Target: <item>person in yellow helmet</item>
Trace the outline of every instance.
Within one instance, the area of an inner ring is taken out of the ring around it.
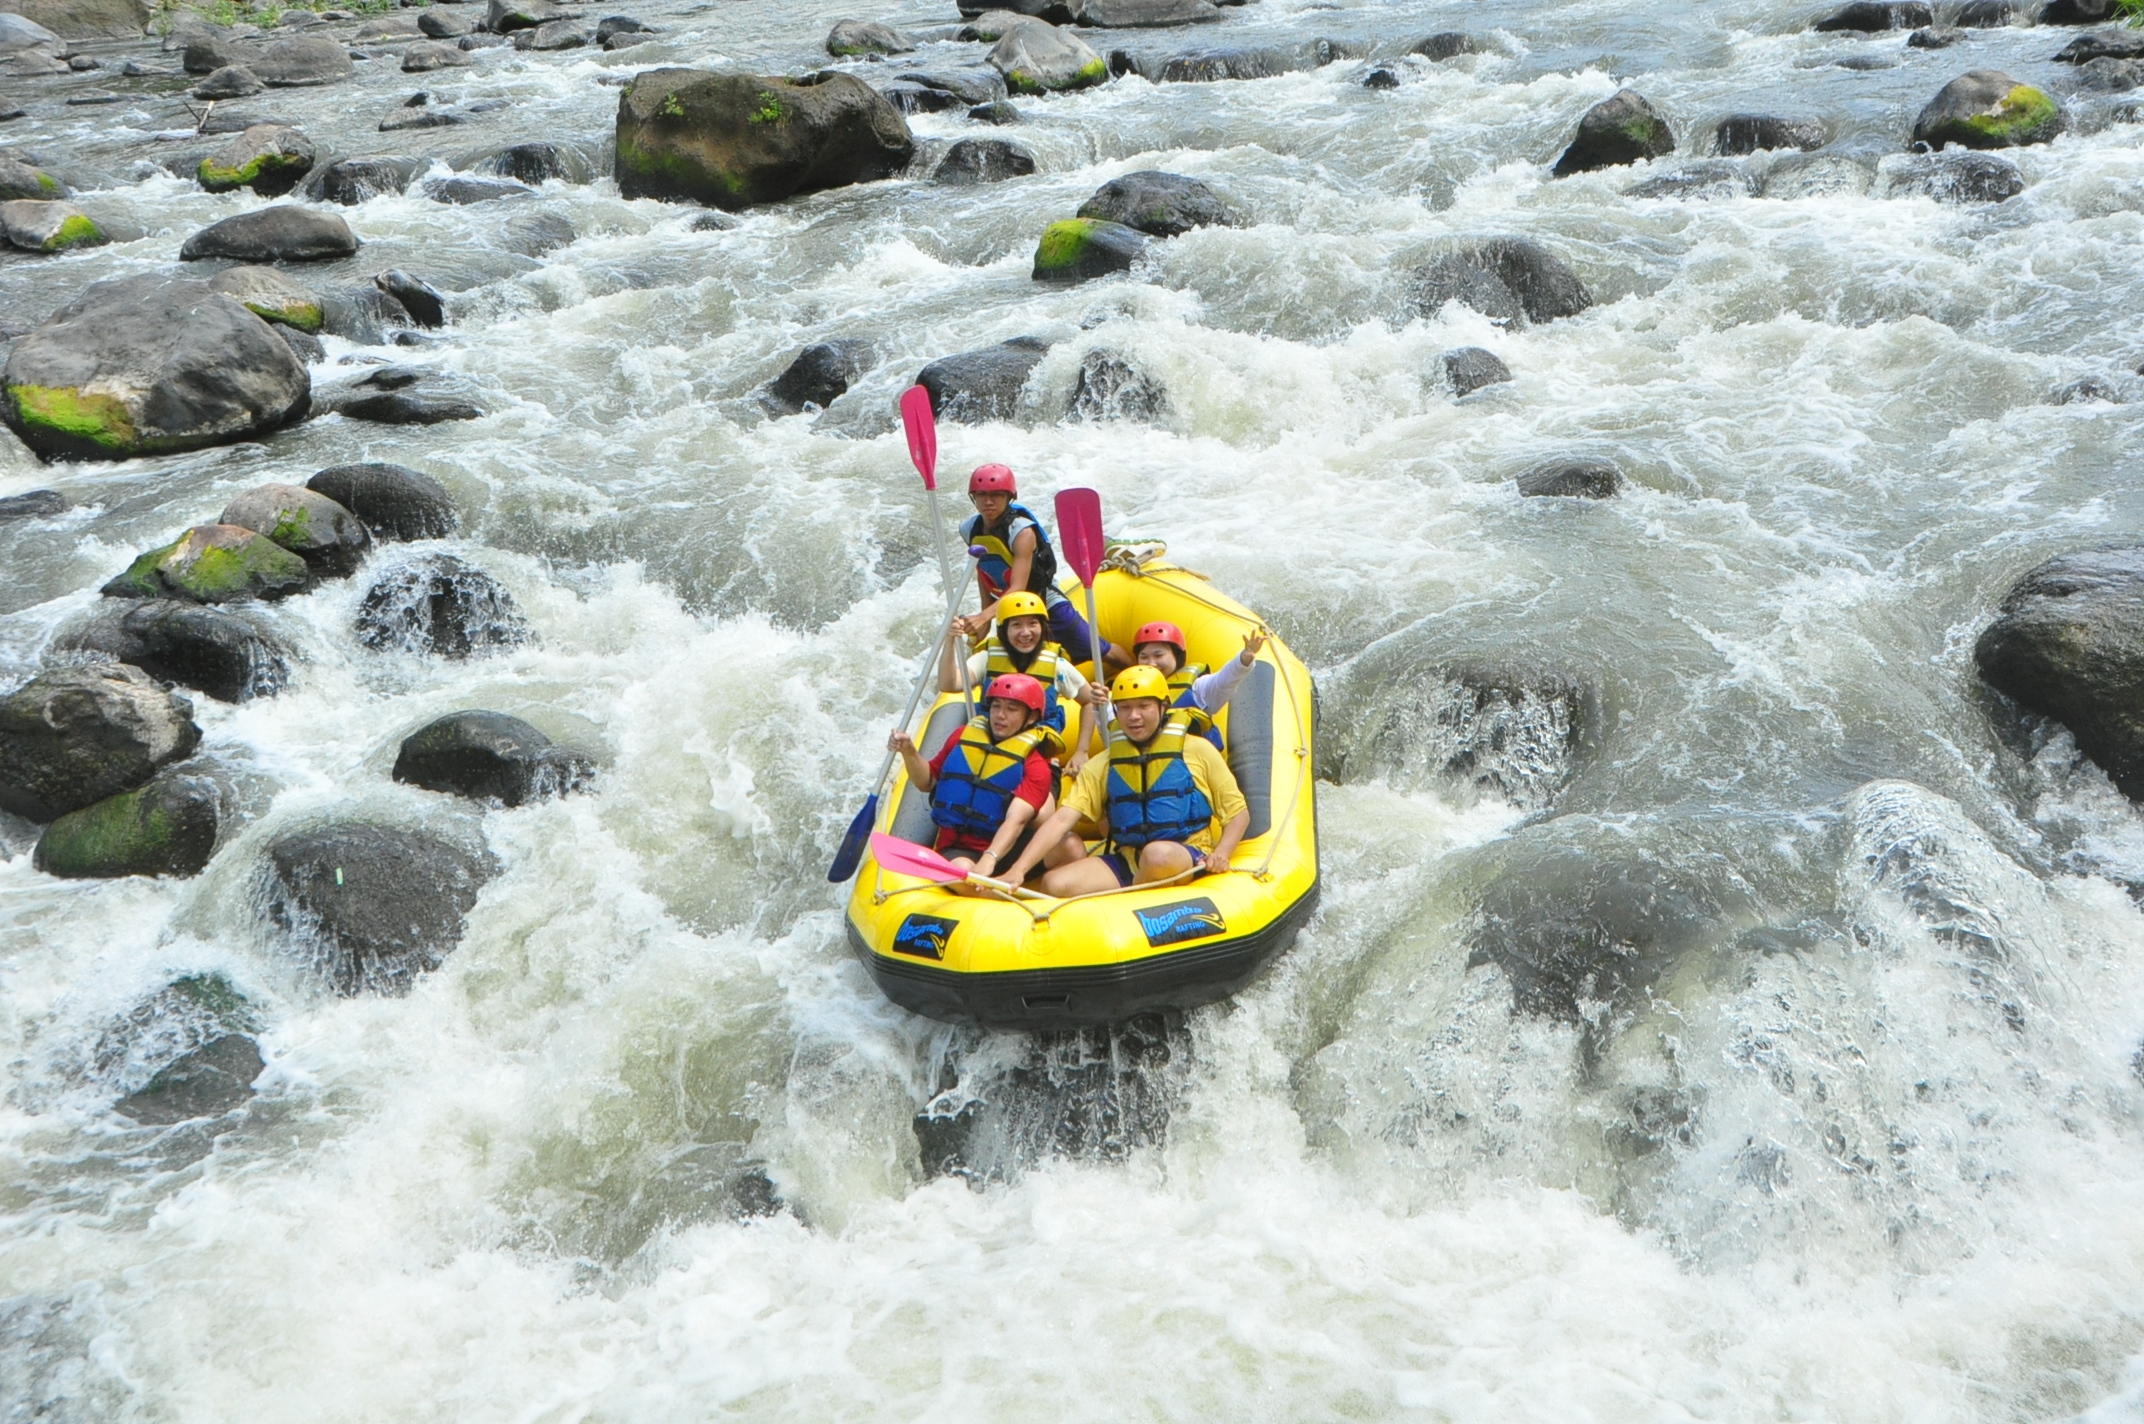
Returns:
[[[1042,724],[1061,736],[1068,723],[1062,699],[1072,699],[1092,707],[1104,702],[1100,689],[1091,685],[1062,646],[1047,637],[1047,607],[1040,596],[1023,590],[1002,594],[996,605],[998,619],[995,631],[982,647],[968,656],[968,682],[977,689],[988,686],[998,677],[1019,674],[1032,677],[1044,687],[1046,700]],[[955,661],[955,639],[949,639],[940,663],[939,688],[942,694],[957,691],[961,684]],[[1084,765],[1085,755],[1079,755],[1075,765]]]
[[[1107,754],[1090,760],[1066,793],[1058,810],[1041,825],[1004,877],[1017,885],[1046,855],[1061,862],[1040,882],[1045,893],[1062,897],[1169,879],[1198,867],[1211,874],[1225,873],[1249,823],[1248,805],[1221,752],[1165,714],[1175,695],[1164,674],[1141,664],[1119,674],[1110,688],[1116,717],[1108,733]],[[1107,838],[1101,854],[1086,855],[1084,839]]]

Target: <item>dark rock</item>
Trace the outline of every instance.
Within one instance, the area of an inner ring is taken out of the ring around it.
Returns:
[[[1381,66],[1370,71],[1362,81],[1365,88],[1376,90],[1385,90],[1396,89],[1400,84],[1400,78],[1392,69]]]
[[[393,111],[376,126],[380,132],[392,132],[414,129],[424,129],[464,125],[470,122],[468,114],[452,110],[427,108],[404,108]]]
[[[1002,74],[1010,91],[1024,94],[1069,91],[1104,82],[1108,77],[1107,65],[1097,53],[1076,36],[1040,20],[1024,19],[1009,26],[990,52],[988,62]]]
[[[130,96],[120,94],[109,91],[90,91],[72,95],[65,102],[70,106],[102,106],[126,101]]]
[[[182,53],[182,67],[185,73],[206,75],[243,62],[243,53],[239,47],[220,35],[205,33],[191,35],[185,42]]]
[[[225,269],[209,279],[209,287],[231,297],[263,320],[311,333],[320,330],[323,314],[317,295],[270,266],[243,265]]]
[[[1580,458],[1554,460],[1538,464],[1518,476],[1516,483],[1519,495],[1530,497],[1573,497],[1599,500],[1615,497],[1625,480],[1615,464],[1601,460]]]
[[[258,76],[247,66],[234,64],[213,71],[191,90],[192,97],[204,100],[220,100],[249,97],[263,91],[265,86]]]
[[[65,497],[54,490],[34,490],[21,495],[0,498],[0,524],[21,520],[53,517],[63,512],[70,506]]]
[[[1521,325],[1574,315],[1592,305],[1591,295],[1568,264],[1534,242],[1517,238],[1497,238],[1438,259],[1414,273],[1412,303],[1422,315],[1433,316],[1448,302],[1456,300],[1502,323]]]
[[[1809,151],[1821,148],[1829,140],[1825,126],[1816,119],[1759,114],[1736,114],[1722,120],[1715,129],[1715,151],[1722,156],[1741,156],[1761,151],[1791,149]]]
[[[1950,143],[1973,149],[1990,149],[2047,142],[2061,132],[2065,124],[2060,110],[2047,94],[1996,70],[1972,70],[1947,84],[1918,115],[1912,137],[1938,150]]]
[[[1644,98],[1633,90],[1625,89],[1588,110],[1580,121],[1577,133],[1551,171],[1559,177],[1663,156],[1674,151],[1675,137],[1665,118]]]
[[[346,205],[356,205],[376,196],[401,193],[426,164],[423,160],[400,157],[363,157],[338,161],[319,171],[307,185],[307,195],[315,199]]]
[[[1465,347],[1446,352],[1440,359],[1446,378],[1457,399],[1489,385],[1508,382],[1513,379],[1510,370],[1500,358],[1483,348]]]
[[[341,43],[324,36],[299,36],[272,42],[250,61],[248,66],[268,87],[306,87],[327,84],[347,77],[353,72],[349,57]]]
[[[616,130],[618,183],[622,196],[689,200],[732,210],[843,185],[891,176],[907,166],[915,148],[906,123],[891,103],[854,76],[828,72],[807,85],[778,77],[665,68],[642,73],[621,94]]]
[[[844,19],[836,22],[825,41],[825,48],[828,54],[838,57],[856,56],[867,54],[893,54],[911,52],[917,47],[908,36],[890,26],[881,23]]]
[[[234,109],[211,108],[204,116],[199,128],[201,136],[216,136],[241,133],[250,128],[263,125],[283,127],[295,127],[295,122],[287,118],[260,115]]]
[[[578,236],[571,222],[561,214],[547,211],[521,213],[507,221],[502,239],[507,249],[527,257],[536,258],[573,243]]]
[[[253,1093],[252,1084],[266,1067],[255,1040],[243,1034],[224,1035],[186,1054],[163,1069],[140,1090],[119,1101],[113,1110],[147,1126],[164,1126],[225,1113],[243,1104]]]
[[[769,409],[784,413],[795,413],[810,407],[824,408],[837,399],[866,368],[875,355],[869,342],[858,339],[839,339],[808,345],[779,376],[763,390],[761,400]]]
[[[272,328],[300,362],[308,366],[322,364],[326,359],[326,349],[318,338],[290,326],[277,324]]]
[[[2054,0],[2039,11],[2038,23],[2052,25],[2082,25],[2103,23],[2117,18],[2124,12],[2120,0]]]
[[[359,641],[369,648],[434,654],[459,659],[530,642],[533,633],[506,590],[481,571],[450,555],[432,553],[382,575],[366,594],[356,618]]]
[[[1006,82],[996,70],[987,66],[966,66],[932,71],[911,70],[896,76],[900,82],[938,91],[956,101],[949,108],[1004,100],[1008,93]]]
[[[1115,352],[1095,349],[1084,356],[1066,418],[1076,421],[1101,421],[1125,419],[1150,423],[1167,417],[1170,408],[1163,388]]]
[[[1341,49],[1322,39],[1297,47],[1229,47],[1177,55],[1165,59],[1156,67],[1136,63],[1137,70],[1154,82],[1211,82],[1258,79],[1319,68],[1342,56]]]
[[[2052,393],[2051,402],[2057,405],[2066,405],[2076,403],[2122,403],[2121,393],[2111,382],[2099,376],[2087,376],[2066,384]]]
[[[1989,28],[2007,26],[2015,22],[2017,13],[2014,0],[1967,0],[1953,18],[1953,24],[1965,28]]]
[[[435,40],[455,40],[471,33],[477,23],[473,17],[436,5],[421,11],[417,20],[420,33]]]
[[[578,154],[558,144],[539,141],[515,145],[485,159],[477,165],[479,171],[512,179],[527,185],[537,185],[550,180],[577,183],[587,182],[593,176],[589,166]]]
[[[1072,0],[989,0],[958,0],[958,7],[963,17],[974,22],[958,32],[962,40],[996,41],[1022,18],[1036,18],[1053,25],[1073,24]]]
[[[255,531],[231,525],[205,524],[192,527],[173,543],[144,553],[100,590],[107,597],[159,599],[176,598],[209,604],[276,599],[309,590],[313,575],[304,561]]]
[[[881,87],[878,93],[904,115],[950,112],[962,108],[965,102],[953,93],[903,80],[897,80]]]
[[[933,181],[943,185],[966,186],[1003,181],[1016,177],[1031,175],[1036,171],[1036,162],[1031,152],[1019,144],[1003,139],[962,139],[952,145],[932,175]]]
[[[1643,181],[1626,190],[1628,196],[1644,199],[1708,200],[1753,194],[1758,186],[1756,176],[1732,163],[1713,161],[1696,163]]]
[[[59,878],[104,879],[138,875],[188,877],[199,874],[214,854],[222,813],[222,792],[212,778],[166,770],[143,786],[58,817],[48,825],[35,846],[32,868]]]
[[[1817,32],[1878,32],[1895,29],[1910,29],[1934,24],[1934,16],[1931,6],[1918,0],[1855,0],[1811,27]]]
[[[736,230],[741,224],[739,220],[727,214],[716,211],[708,211],[696,215],[687,222],[687,230],[693,232],[719,232]]]
[[[976,106],[968,110],[967,117],[972,120],[997,125],[1004,125],[1022,122],[1023,118],[1018,108],[1009,102],[1003,100]]]
[[[2052,57],[2056,62],[2083,65],[2100,58],[2131,59],[2144,58],[2144,31],[2121,29],[2116,31],[2085,35],[2074,40]]]
[[[594,774],[590,759],[553,744],[541,731],[520,719],[489,711],[462,711],[439,718],[404,740],[392,772],[394,780],[433,790],[514,807],[580,790]]]
[[[943,358],[924,367],[915,380],[928,391],[937,420],[974,424],[1012,418],[1027,378],[1046,352],[1048,343],[1025,336],[995,346]]]
[[[534,196],[534,190],[520,183],[499,179],[456,176],[429,180],[422,187],[424,195],[434,201],[456,205],[469,205],[500,200],[523,199]]]
[[[187,239],[180,252],[181,261],[220,258],[249,263],[330,260],[353,256],[360,243],[341,217],[293,205],[278,205],[236,215],[197,231]]]
[[[1121,224],[1154,237],[1168,238],[1201,226],[1241,226],[1241,217],[1204,182],[1187,176],[1155,171],[1142,171],[1121,176],[1103,185],[1077,210],[1077,217]]]
[[[481,418],[484,413],[482,407],[466,397],[437,390],[416,388],[363,392],[339,397],[330,402],[329,409],[348,418],[384,424],[425,425]]]
[[[2131,799],[2144,799],[2144,548],[2132,546],[2079,551],[2056,556],[2032,569],[2007,592],[1994,621],[1978,640],[1974,655],[1981,678],[2028,712],[2052,718],[2069,728],[2079,748]]]
[[[1433,61],[1441,61],[1482,52],[1482,46],[1469,35],[1459,32],[1439,32],[1422,39],[1409,47],[1409,53],[1423,56]]]
[[[568,17],[568,12],[547,0],[490,0],[486,15],[484,28],[496,34],[507,34],[520,29],[530,29]]]
[[[323,333],[342,337],[360,345],[376,345],[384,343],[386,330],[412,325],[414,320],[400,302],[374,284],[322,291],[320,295]]]
[[[12,345],[5,369],[1,419],[41,458],[110,459],[193,449],[249,439],[305,415],[311,388],[305,368],[264,322],[238,302],[196,281],[146,274],[96,282],[41,326]]]
[[[655,38],[654,33],[632,32],[617,32],[605,37],[599,37],[598,42],[606,52],[615,52],[647,43]]]
[[[1952,26],[1930,26],[1916,30],[1908,36],[1907,43],[1908,47],[1919,49],[1934,50],[1947,48],[1964,40],[1966,36],[1963,30]]]
[[[595,34],[598,42],[605,42],[622,35],[632,34],[653,36],[657,31],[634,17],[622,15],[614,15],[603,18],[596,27]]]
[[[0,809],[36,822],[46,822],[145,784],[161,767],[190,755],[202,738],[188,699],[163,687],[138,668],[120,664],[98,664],[45,671],[0,700]]]
[[[396,464],[368,462],[341,465],[322,470],[309,479],[306,487],[342,505],[364,522],[376,538],[385,541],[435,539],[452,535],[459,520],[451,495],[435,478]]]
[[[1949,151],[1938,154],[1912,155],[1887,162],[1882,173],[1886,196],[1919,195],[1950,203],[2001,202],[2022,192],[2026,185],[2022,171],[2015,163],[1989,154],[1966,151]]]
[[[97,653],[140,668],[154,678],[197,691],[221,701],[236,703],[276,693],[288,685],[293,654],[286,645],[245,618],[226,609],[171,599],[101,601],[83,620],[63,628],[52,643],[54,653]]]
[[[279,483],[261,485],[234,498],[223,510],[218,523],[252,530],[302,558],[318,577],[345,577],[355,570],[372,542],[366,526],[350,511],[328,497],[310,489]]]
[[[374,277],[376,287],[399,303],[421,327],[435,329],[444,325],[446,318],[443,295],[430,285],[399,269],[390,269]]]
[[[1076,217],[1051,223],[1038,242],[1031,275],[1037,281],[1080,282],[1130,270],[1147,248],[1148,238],[1137,230],[1118,223]]]
[[[261,125],[243,131],[214,153],[202,159],[196,171],[197,182],[208,192],[226,192],[245,187],[264,197],[278,197],[293,190],[312,169],[316,157],[313,145],[300,131],[288,127]]]
[[[286,835],[270,845],[264,899],[269,919],[292,937],[338,993],[407,993],[417,975],[435,968],[463,937],[465,917],[499,867],[489,853],[473,852],[426,831],[354,822]]]
[[[1218,21],[1222,12],[1209,0],[1073,0],[1073,20],[1077,25],[1099,28],[1157,28]]]

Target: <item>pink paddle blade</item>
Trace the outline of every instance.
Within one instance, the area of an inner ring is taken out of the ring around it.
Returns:
[[[956,883],[966,880],[966,874],[933,850],[894,837],[885,833],[874,833],[870,839],[871,854],[881,866],[892,872],[947,883]]]
[[[900,407],[912,461],[927,490],[935,490],[935,472],[937,449],[934,413],[927,388],[917,385],[906,390],[900,398]]]
[[[1060,491],[1056,497],[1056,510],[1060,545],[1068,562],[1083,585],[1091,586],[1104,556],[1104,546],[1100,499],[1097,491],[1087,488],[1071,488]]]

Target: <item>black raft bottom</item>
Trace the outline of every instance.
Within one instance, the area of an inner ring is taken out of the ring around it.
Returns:
[[[874,952],[851,922],[846,922],[849,942],[889,1000],[913,1012],[939,1020],[976,1023],[995,1029],[1045,1030],[1111,1023],[1152,1010],[1192,1008],[1232,995],[1252,982],[1272,958],[1288,947],[1319,901],[1322,882],[1316,882],[1284,913],[1254,933],[1117,964],[994,973],[964,973]]]

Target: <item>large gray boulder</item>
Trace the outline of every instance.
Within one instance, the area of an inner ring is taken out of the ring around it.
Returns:
[[[313,583],[313,573],[303,559],[255,531],[225,523],[193,526],[172,543],[143,553],[100,590],[108,598],[176,599],[208,604],[273,600],[309,590]]]
[[[462,938],[465,917],[499,867],[492,857],[423,830],[355,822],[285,835],[270,845],[263,899],[270,920],[294,939],[299,950],[340,994],[408,992],[418,974],[436,967]]]
[[[1924,196],[1943,203],[2002,202],[2023,192],[2027,185],[2023,171],[2016,163],[1992,154],[1968,150],[1948,150],[1932,154],[1894,155],[1886,158],[1877,174],[1881,197]]]
[[[162,767],[191,754],[201,739],[188,698],[170,691],[137,668],[117,663],[55,669],[38,675],[0,701],[0,810],[43,823],[145,784]]]
[[[1735,114],[1721,120],[1715,129],[1715,151],[1722,156],[1739,156],[1767,150],[1813,150],[1823,147],[1828,140],[1826,128],[1820,120],[1762,114]]]
[[[1010,26],[992,49],[987,59],[1004,77],[1010,91],[1031,94],[1072,90],[1102,83],[1109,77],[1106,61],[1077,36],[1037,19],[1023,19]]]
[[[10,246],[42,256],[106,244],[111,239],[95,222],[70,203],[54,200],[16,200],[0,203],[0,235]]]
[[[913,51],[916,46],[912,39],[897,29],[881,23],[844,19],[836,22],[825,41],[827,54],[837,57],[850,57],[868,54],[893,54]]]
[[[69,187],[54,175],[8,152],[0,151],[0,201],[25,200],[53,200],[70,196]]]
[[[171,769],[163,772],[143,786],[58,817],[43,832],[32,855],[35,870],[61,878],[105,879],[129,876],[188,877],[199,874],[214,854],[222,815],[223,792],[212,778]]]
[[[214,70],[190,91],[194,98],[205,100],[223,100],[249,97],[262,92],[266,87],[250,68],[243,64],[230,64]]]
[[[531,29],[569,17],[570,12],[548,0],[490,0],[485,17],[485,29],[496,34],[508,34],[520,29]]]
[[[1853,0],[1848,4],[1814,24],[1811,29],[1820,32],[1851,32],[1872,33],[1895,29],[1913,29],[1934,24],[1934,12],[1924,0]]]
[[[1676,138],[1665,118],[1640,94],[1627,88],[1591,108],[1582,116],[1576,134],[1552,170],[1558,177],[1660,157],[1674,151]]]
[[[8,10],[63,39],[140,39],[155,14],[155,7],[146,0],[8,0]]]
[[[1457,301],[1503,323],[1520,326],[1574,315],[1593,304],[1590,294],[1571,266],[1538,244],[1522,238],[1494,238],[1439,258],[1414,272],[1412,302],[1423,315],[1434,316],[1448,301]]]
[[[404,466],[379,462],[360,462],[322,469],[306,482],[308,489],[332,499],[362,520],[377,540],[392,541],[442,538],[454,533],[459,517],[451,495],[435,478]]]
[[[230,66],[242,64],[247,53],[219,28],[205,29],[187,35],[182,46],[182,68],[188,74],[208,75]]]
[[[197,182],[208,192],[228,192],[244,187],[263,197],[278,197],[293,190],[313,168],[316,158],[314,146],[302,132],[289,126],[263,124],[250,127],[201,160],[196,171]]]
[[[1048,343],[1033,337],[1018,337],[992,347],[942,358],[923,367],[915,381],[928,391],[936,419],[970,424],[1011,418],[1017,408],[1020,393],[1033,370],[1047,352]]]
[[[1973,70],[1949,82],[1920,112],[1913,128],[1913,139],[1939,150],[1948,144],[1983,150],[2048,142],[2064,130],[2063,112],[2045,92],[1996,70]]]
[[[1033,153],[1022,145],[1001,138],[960,139],[950,147],[932,175],[933,183],[949,186],[971,186],[1002,181],[1034,174],[1037,166]]]
[[[1204,182],[1187,176],[1151,170],[1127,174],[1106,183],[1077,210],[1076,217],[1120,223],[1152,236],[1168,238],[1201,226],[1241,226],[1240,216]]]
[[[580,790],[594,773],[589,758],[555,744],[543,733],[526,721],[496,712],[473,710],[447,714],[404,739],[392,772],[394,780],[432,790],[514,807]]]
[[[263,320],[312,334],[319,331],[323,322],[323,310],[319,297],[309,288],[301,285],[274,268],[260,265],[243,265],[224,269],[208,280],[212,289],[230,296]]]
[[[140,668],[154,677],[232,704],[275,693],[288,684],[293,653],[281,640],[229,609],[175,599],[102,600],[83,617],[62,628],[52,643],[54,653],[94,653]]]
[[[359,241],[342,217],[295,205],[285,204],[255,210],[224,219],[192,234],[181,247],[180,260],[224,259],[250,263],[333,260],[355,255]]]
[[[325,36],[301,35],[272,42],[247,62],[247,66],[268,87],[308,87],[326,84],[351,76],[352,64],[342,44]]]
[[[305,367],[259,316],[202,282],[147,273],[97,282],[40,327],[14,343],[6,362],[0,417],[40,458],[110,459],[186,450],[250,439],[302,417],[310,405],[310,383]]]
[[[346,205],[357,205],[377,196],[402,193],[417,174],[429,166],[425,160],[394,156],[373,156],[339,160],[318,171],[307,185],[307,195],[317,200]]]
[[[1158,28],[1219,21],[1222,11],[1210,0],[1074,0],[1072,10],[1074,23],[1083,26],[1101,28]]]
[[[886,98],[852,75],[826,72],[805,83],[774,77],[663,67],[640,74],[621,93],[616,123],[616,176],[623,196],[694,201],[732,211],[809,192],[892,176],[907,166],[915,149],[905,118]]]

